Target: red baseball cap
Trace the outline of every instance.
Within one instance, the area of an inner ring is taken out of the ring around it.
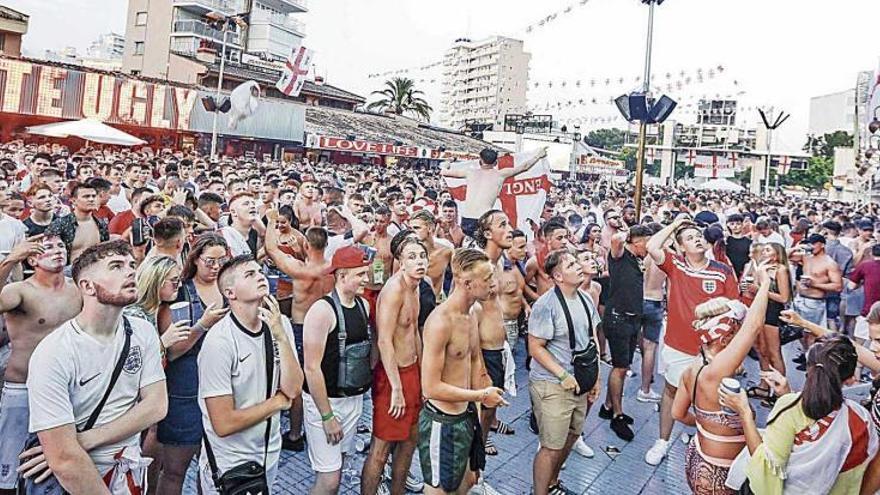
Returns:
[[[332,274],[338,269],[348,269],[359,268],[370,265],[370,261],[363,250],[357,247],[352,246],[348,246],[339,249],[335,252],[332,258],[330,267],[326,271],[327,274]]]

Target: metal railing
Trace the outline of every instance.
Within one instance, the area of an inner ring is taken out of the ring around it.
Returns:
[[[222,42],[223,32],[208,26],[205,22],[194,20],[183,20],[181,21],[174,21],[172,29],[172,33],[190,33],[198,35]],[[227,35],[227,43],[238,45],[240,42],[240,34],[230,31]]]
[[[294,19],[288,15],[278,14],[271,14],[261,11],[254,11],[251,16],[251,23],[267,23],[286,28],[304,36],[305,34],[304,24]]]
[[[196,5],[204,8],[208,10],[218,11],[227,14],[236,13],[241,7],[240,1],[232,0],[173,0],[173,3],[177,5]]]

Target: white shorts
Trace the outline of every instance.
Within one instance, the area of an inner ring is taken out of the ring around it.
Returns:
[[[869,325],[866,318],[862,316],[858,316],[856,320],[853,332],[853,336],[864,341],[868,341],[870,339],[869,330]]]
[[[28,437],[29,416],[28,395],[26,384],[5,382],[0,397],[0,437],[2,445],[0,449],[0,489],[15,489],[17,484],[17,470],[19,466],[18,456],[22,452]]]
[[[329,398],[330,405],[342,428],[343,438],[339,444],[331,445],[327,442],[320,411],[311,396],[303,392],[304,426],[305,433],[308,439],[307,445],[310,462],[314,471],[324,473],[339,471],[342,467],[342,455],[353,453],[357,425],[362,415],[364,394],[341,398]]]
[[[214,484],[209,464],[207,462],[200,466],[200,474],[199,478],[202,495],[209,495],[219,494]],[[267,483],[271,492],[277,474],[278,462],[276,462],[267,469],[266,472]]]
[[[658,369],[659,373],[663,376],[668,385],[678,388],[684,371],[690,366],[697,357],[682,352],[663,344],[661,348]]]

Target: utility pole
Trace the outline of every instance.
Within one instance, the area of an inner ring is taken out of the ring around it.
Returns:
[[[224,75],[228,32],[229,22],[228,18],[223,21],[222,34],[222,47],[220,57],[220,65],[218,77],[218,82],[215,94],[215,101],[219,103]],[[211,155],[212,159],[216,159],[217,139],[218,112],[216,110],[213,115],[211,150]]]
[[[783,124],[792,115],[781,112],[771,124],[773,117],[771,108],[769,118],[763,109],[758,109],[759,113],[768,132],[767,141],[767,159],[764,177],[765,181],[765,197],[769,198],[770,194],[770,170],[772,163],[772,142],[773,132]],[[777,190],[778,188],[778,170],[777,172],[776,180],[777,182]]]
[[[640,121],[638,144],[635,183],[635,193],[634,198],[637,223],[641,218],[641,211],[643,182],[645,159],[645,154],[647,127],[647,122],[645,118]],[[649,12],[645,62],[643,80],[643,89],[646,99],[650,100],[650,88],[653,42],[653,36],[654,16],[656,0],[647,0],[649,4]]]

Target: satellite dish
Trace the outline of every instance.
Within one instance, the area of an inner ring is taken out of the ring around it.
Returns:
[[[260,88],[257,82],[253,81],[248,81],[238,86],[231,92],[229,100],[231,107],[229,114],[229,129],[235,129],[238,123],[254,115],[259,104],[259,98],[261,95]]]

